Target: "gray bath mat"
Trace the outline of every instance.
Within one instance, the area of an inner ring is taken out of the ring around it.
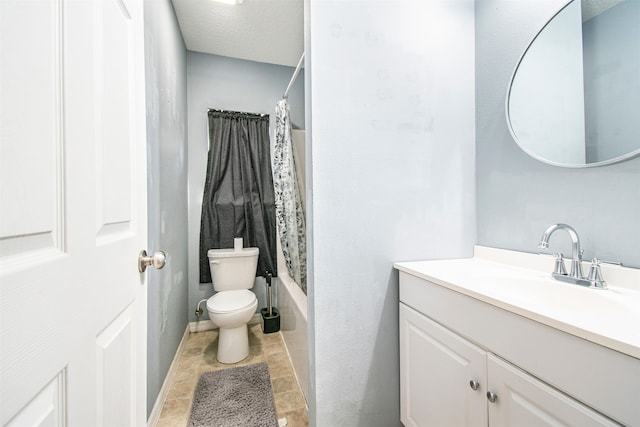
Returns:
[[[278,427],[278,423],[267,364],[263,362],[251,365],[229,368],[218,371],[205,373],[201,375],[195,392],[193,404],[188,424],[189,427]]]

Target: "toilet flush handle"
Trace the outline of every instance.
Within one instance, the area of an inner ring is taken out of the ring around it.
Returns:
[[[146,250],[142,250],[139,254],[138,263],[138,269],[140,273],[144,273],[147,267],[153,265],[157,269],[162,269],[166,262],[166,253],[163,251],[157,251],[152,255],[148,257]]]

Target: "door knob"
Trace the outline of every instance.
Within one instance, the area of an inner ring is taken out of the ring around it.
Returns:
[[[478,390],[479,386],[479,382],[475,380],[471,380],[469,383],[471,389],[475,391]]]
[[[491,403],[495,403],[498,398],[498,396],[494,393],[490,391],[489,390],[486,394],[486,395],[488,399]]]
[[[161,251],[157,251],[152,255],[148,257],[146,250],[142,250],[139,254],[138,261],[138,269],[140,273],[145,272],[147,267],[153,265],[157,269],[162,269],[166,262],[166,256],[165,252]]]

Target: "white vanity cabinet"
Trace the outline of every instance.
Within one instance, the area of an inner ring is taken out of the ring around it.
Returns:
[[[406,427],[431,426],[486,426],[487,414],[487,406],[483,391],[486,390],[486,351],[446,329],[400,302],[400,361],[401,383],[401,420]],[[471,383],[476,390],[472,390]]]
[[[601,426],[640,425],[640,393],[636,382],[640,377],[640,364],[639,360],[584,340],[402,271],[400,275],[400,338],[401,420],[406,427],[445,426],[488,426],[495,427],[558,426]]]
[[[406,427],[445,426],[459,427],[468,426],[489,426],[496,427],[561,425],[576,426],[614,426],[618,425],[582,404],[547,385],[507,362],[468,341],[401,303],[400,308],[400,322],[401,420]]]
[[[615,426],[619,425],[566,395],[554,389],[546,384],[509,363],[489,353],[487,363],[488,390],[496,396],[495,401],[489,404],[489,424],[493,427],[534,426],[573,426],[582,427]]]

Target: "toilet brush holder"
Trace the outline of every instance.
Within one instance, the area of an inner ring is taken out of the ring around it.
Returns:
[[[272,304],[272,289],[271,282],[272,276],[270,272],[266,272],[265,276],[267,288],[267,307],[260,310],[262,319],[261,324],[263,333],[267,334],[268,333],[278,332],[280,329],[280,315],[278,310]]]
[[[271,314],[268,308],[264,308],[260,310],[262,319],[261,324],[263,333],[267,334],[277,332],[280,330],[280,315],[277,309],[272,307]]]

